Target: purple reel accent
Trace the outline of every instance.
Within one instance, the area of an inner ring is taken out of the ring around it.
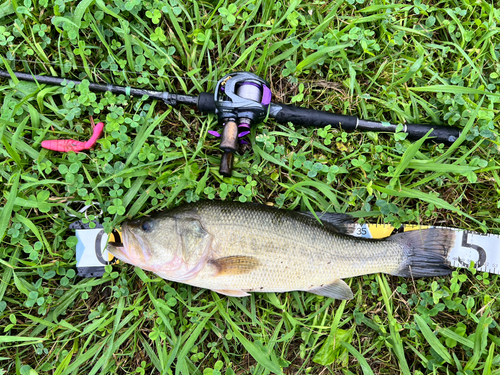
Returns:
[[[251,132],[249,131],[244,131],[238,134],[239,139],[240,138],[241,138],[249,134]]]
[[[250,129],[250,124],[246,123],[242,123],[238,125],[239,130],[243,130],[238,134],[239,139],[244,137],[250,133],[250,132],[251,131],[246,129]],[[244,140],[241,140],[241,143],[246,144],[248,144],[248,142]]]
[[[216,131],[210,130],[207,132],[213,136],[218,137],[218,138],[221,137],[221,134]]]
[[[240,143],[243,144],[249,144],[249,142],[243,139],[241,139],[249,134],[250,134],[250,130],[246,130],[246,129],[250,129],[250,124],[246,123],[242,123],[238,125],[239,130],[241,130],[238,134],[239,139],[240,137]],[[209,130],[208,133],[213,136],[214,136],[220,139],[221,135],[219,132],[213,130]]]
[[[267,86],[263,84],[262,87],[259,85],[255,83],[251,82],[244,82],[243,85],[251,85],[258,88],[263,90],[262,95],[261,104],[265,105],[269,105],[271,101],[272,96],[272,92],[271,91]]]
[[[272,94],[270,89],[265,85],[263,85],[263,93],[262,97],[261,104],[265,105],[269,105],[271,102]]]

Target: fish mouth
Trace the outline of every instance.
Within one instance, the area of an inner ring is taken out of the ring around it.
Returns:
[[[113,256],[119,260],[129,263],[129,260],[123,243],[113,242],[109,242],[107,246],[107,248],[108,252],[112,254]]]
[[[107,249],[114,257],[118,259],[127,263],[130,263],[130,259],[128,250],[129,248],[128,233],[128,229],[125,223],[122,227],[121,235],[123,242],[116,242],[112,241],[108,242]]]
[[[137,226],[132,222],[122,224],[122,237],[123,243],[115,242],[108,242],[108,250],[118,259],[130,264],[137,265],[142,265],[142,266],[150,260],[151,256],[151,252],[147,243],[132,230]]]

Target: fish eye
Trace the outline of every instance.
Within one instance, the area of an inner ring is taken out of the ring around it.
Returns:
[[[143,222],[141,227],[143,231],[147,232],[151,232],[153,230],[154,224],[153,220],[149,219],[148,219]]]

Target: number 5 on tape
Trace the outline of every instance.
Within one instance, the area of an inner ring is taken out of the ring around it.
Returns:
[[[104,274],[106,265],[118,262],[106,249],[106,245],[108,241],[108,236],[100,223],[94,222],[96,224],[95,228],[90,228],[89,225],[78,221],[70,225],[70,228],[75,230],[78,242],[76,246],[77,272],[78,276],[85,277],[100,277]],[[119,231],[114,230],[111,234],[110,241],[121,242]]]

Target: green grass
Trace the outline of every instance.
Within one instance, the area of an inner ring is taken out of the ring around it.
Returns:
[[[499,120],[500,116],[500,11],[487,2],[432,2],[294,1],[205,1],[171,0],[167,2],[90,0],[76,2],[57,0],[6,1],[0,5],[0,67],[71,78],[192,94],[212,91],[218,79],[232,71],[249,70],[270,81],[276,101],[395,123],[414,122],[459,126],[464,134],[454,146],[410,143],[402,134],[346,133],[331,129],[304,129],[278,125],[270,119],[253,128],[249,145],[237,156],[233,178],[220,177],[218,142],[206,132],[217,127],[216,117],[201,114],[188,107],[168,108],[165,104],[140,98],[90,93],[86,87],[53,87],[0,79],[0,240],[0,374],[266,374],[271,373],[500,374],[499,294],[498,277],[463,269],[449,277],[419,280],[373,275],[347,280],[355,295],[352,301],[340,302],[306,293],[258,294],[240,300],[166,281],[128,265],[116,267],[97,280],[75,277],[75,235],[68,227],[83,202],[98,202],[85,220],[97,218],[109,232],[124,220],[199,199],[221,199],[271,203],[287,209],[346,211],[368,222],[440,225],[500,234]],[[106,123],[105,135],[90,153],[60,154],[40,148],[43,139],[90,138],[89,116]]]

